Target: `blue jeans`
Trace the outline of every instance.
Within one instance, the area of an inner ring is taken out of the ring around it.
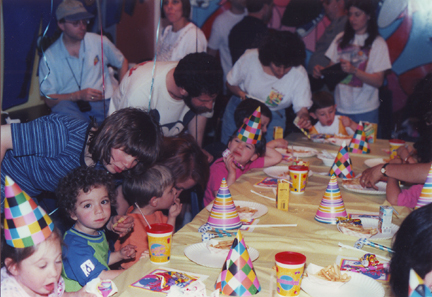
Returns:
[[[98,124],[100,125],[107,116],[110,102],[110,99],[106,99],[102,101],[90,102],[91,110],[87,112],[81,112],[76,102],[70,101],[65,100],[60,102],[51,109],[53,113],[65,115],[70,116],[90,123],[90,117],[95,117]]]

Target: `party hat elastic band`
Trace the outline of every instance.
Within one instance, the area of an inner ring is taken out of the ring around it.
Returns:
[[[256,144],[261,141],[262,134],[261,127],[261,109],[262,108],[258,107],[249,118],[247,122],[242,125],[238,131],[237,137],[244,142],[251,144]]]

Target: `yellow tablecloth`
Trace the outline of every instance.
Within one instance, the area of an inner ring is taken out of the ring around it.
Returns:
[[[253,264],[263,290],[256,296],[271,296],[269,289],[270,275],[275,264],[274,259],[275,254],[281,251],[293,251],[300,252],[306,255],[307,263],[312,263],[322,266],[326,266],[335,262],[338,255],[349,257],[360,257],[363,253],[338,247],[339,242],[352,246],[357,238],[340,233],[334,225],[323,224],[313,220],[329,181],[330,177],[316,174],[320,172],[328,172],[329,168],[323,165],[321,160],[315,157],[307,158],[310,162],[310,168],[315,174],[310,177],[304,194],[298,195],[290,194],[289,208],[288,212],[276,209],[275,202],[261,197],[250,192],[251,189],[270,197],[276,197],[272,190],[257,188],[252,185],[266,176],[262,169],[255,169],[239,178],[230,188],[231,193],[234,200],[244,200],[258,202],[267,206],[269,210],[267,214],[261,217],[258,224],[284,224],[297,223],[298,227],[268,228],[257,228],[252,232],[242,232],[245,242],[259,251],[260,256]],[[207,221],[209,213],[205,208],[193,220],[174,235],[173,240],[171,262],[163,267],[209,275],[205,282],[208,294],[213,290],[215,282],[221,269],[208,268],[194,263],[185,256],[183,252],[187,246],[201,242],[201,237],[198,228]],[[119,290],[119,297],[146,296],[164,296],[160,293],[154,293],[130,287],[131,284],[159,266],[151,264],[148,260],[141,260],[114,280]],[[339,179],[339,185],[347,213],[378,212],[380,205],[386,204],[385,195],[367,195],[350,192],[344,189]],[[388,140],[378,140],[376,144],[371,144],[371,153],[366,155],[350,154],[355,174],[361,173],[367,166],[363,163],[366,159],[389,157],[382,149],[388,149]],[[319,144],[309,141],[301,134],[293,134],[288,137],[290,144],[311,147],[319,150],[324,149],[336,153],[339,147],[328,144]],[[403,207],[395,207],[399,214],[399,218],[393,217],[393,223],[400,225],[403,219],[410,213],[410,209]],[[388,257],[388,253],[377,249],[365,246],[366,251]],[[386,292],[385,296],[392,296],[388,283],[381,282]],[[391,239],[376,241],[390,247]],[[309,296],[306,292],[301,291],[300,296]]]

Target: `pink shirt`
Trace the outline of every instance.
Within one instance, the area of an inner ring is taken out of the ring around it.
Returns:
[[[228,171],[224,162],[223,158],[219,158],[211,165],[210,170],[210,175],[209,179],[204,196],[204,205],[207,206],[211,201],[215,199],[213,192],[219,189],[223,178],[227,179]],[[256,159],[256,160],[245,165],[244,171],[237,168],[236,171],[236,180],[242,175],[248,171],[254,168],[264,168],[264,157],[260,157]]]
[[[419,198],[424,185],[422,184],[412,185],[409,189],[402,190],[401,192],[398,196],[398,206],[404,206],[408,207],[413,208],[415,207]]]

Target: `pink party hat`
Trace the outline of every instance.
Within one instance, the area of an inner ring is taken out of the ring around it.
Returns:
[[[208,224],[213,227],[225,230],[232,229],[237,229],[241,227],[242,223],[237,212],[236,207],[233,201],[225,179],[223,178],[215,200],[214,199],[212,209],[208,220]]]
[[[345,141],[344,141],[342,145],[339,150],[339,151],[331,168],[329,174],[331,177],[334,173],[337,177],[346,178],[354,178],[355,176],[351,166],[352,163],[348,153],[348,149],[347,149]]]
[[[234,296],[251,296],[257,294],[261,289],[259,281],[253,266],[253,264],[249,254],[244,240],[239,229],[234,240],[225,262],[222,268],[222,272],[220,273],[216,282],[216,289],[219,289],[223,295]]]
[[[332,175],[319,207],[315,216],[315,220],[322,223],[332,224],[336,224],[337,217],[346,217],[347,215],[344,204],[337,181],[336,176]]]
[[[357,153],[366,154],[370,153],[369,143],[366,140],[366,135],[364,131],[364,126],[361,121],[360,122],[354,135],[349,146],[349,152]]]
[[[237,137],[244,142],[251,144],[255,144],[261,141],[262,134],[261,127],[261,109],[262,108],[258,107],[249,118],[248,121],[241,126],[238,131]]]
[[[5,217],[4,222],[4,231],[6,242],[7,244],[16,248],[21,248],[30,247],[40,243],[50,236],[50,235],[54,229],[54,224],[51,219],[41,207],[37,205],[35,201],[26,193],[7,175],[5,178],[5,194],[4,213]]]
[[[428,204],[432,202],[432,166],[431,166],[425,183],[423,187],[419,198],[416,205],[416,209]]]

